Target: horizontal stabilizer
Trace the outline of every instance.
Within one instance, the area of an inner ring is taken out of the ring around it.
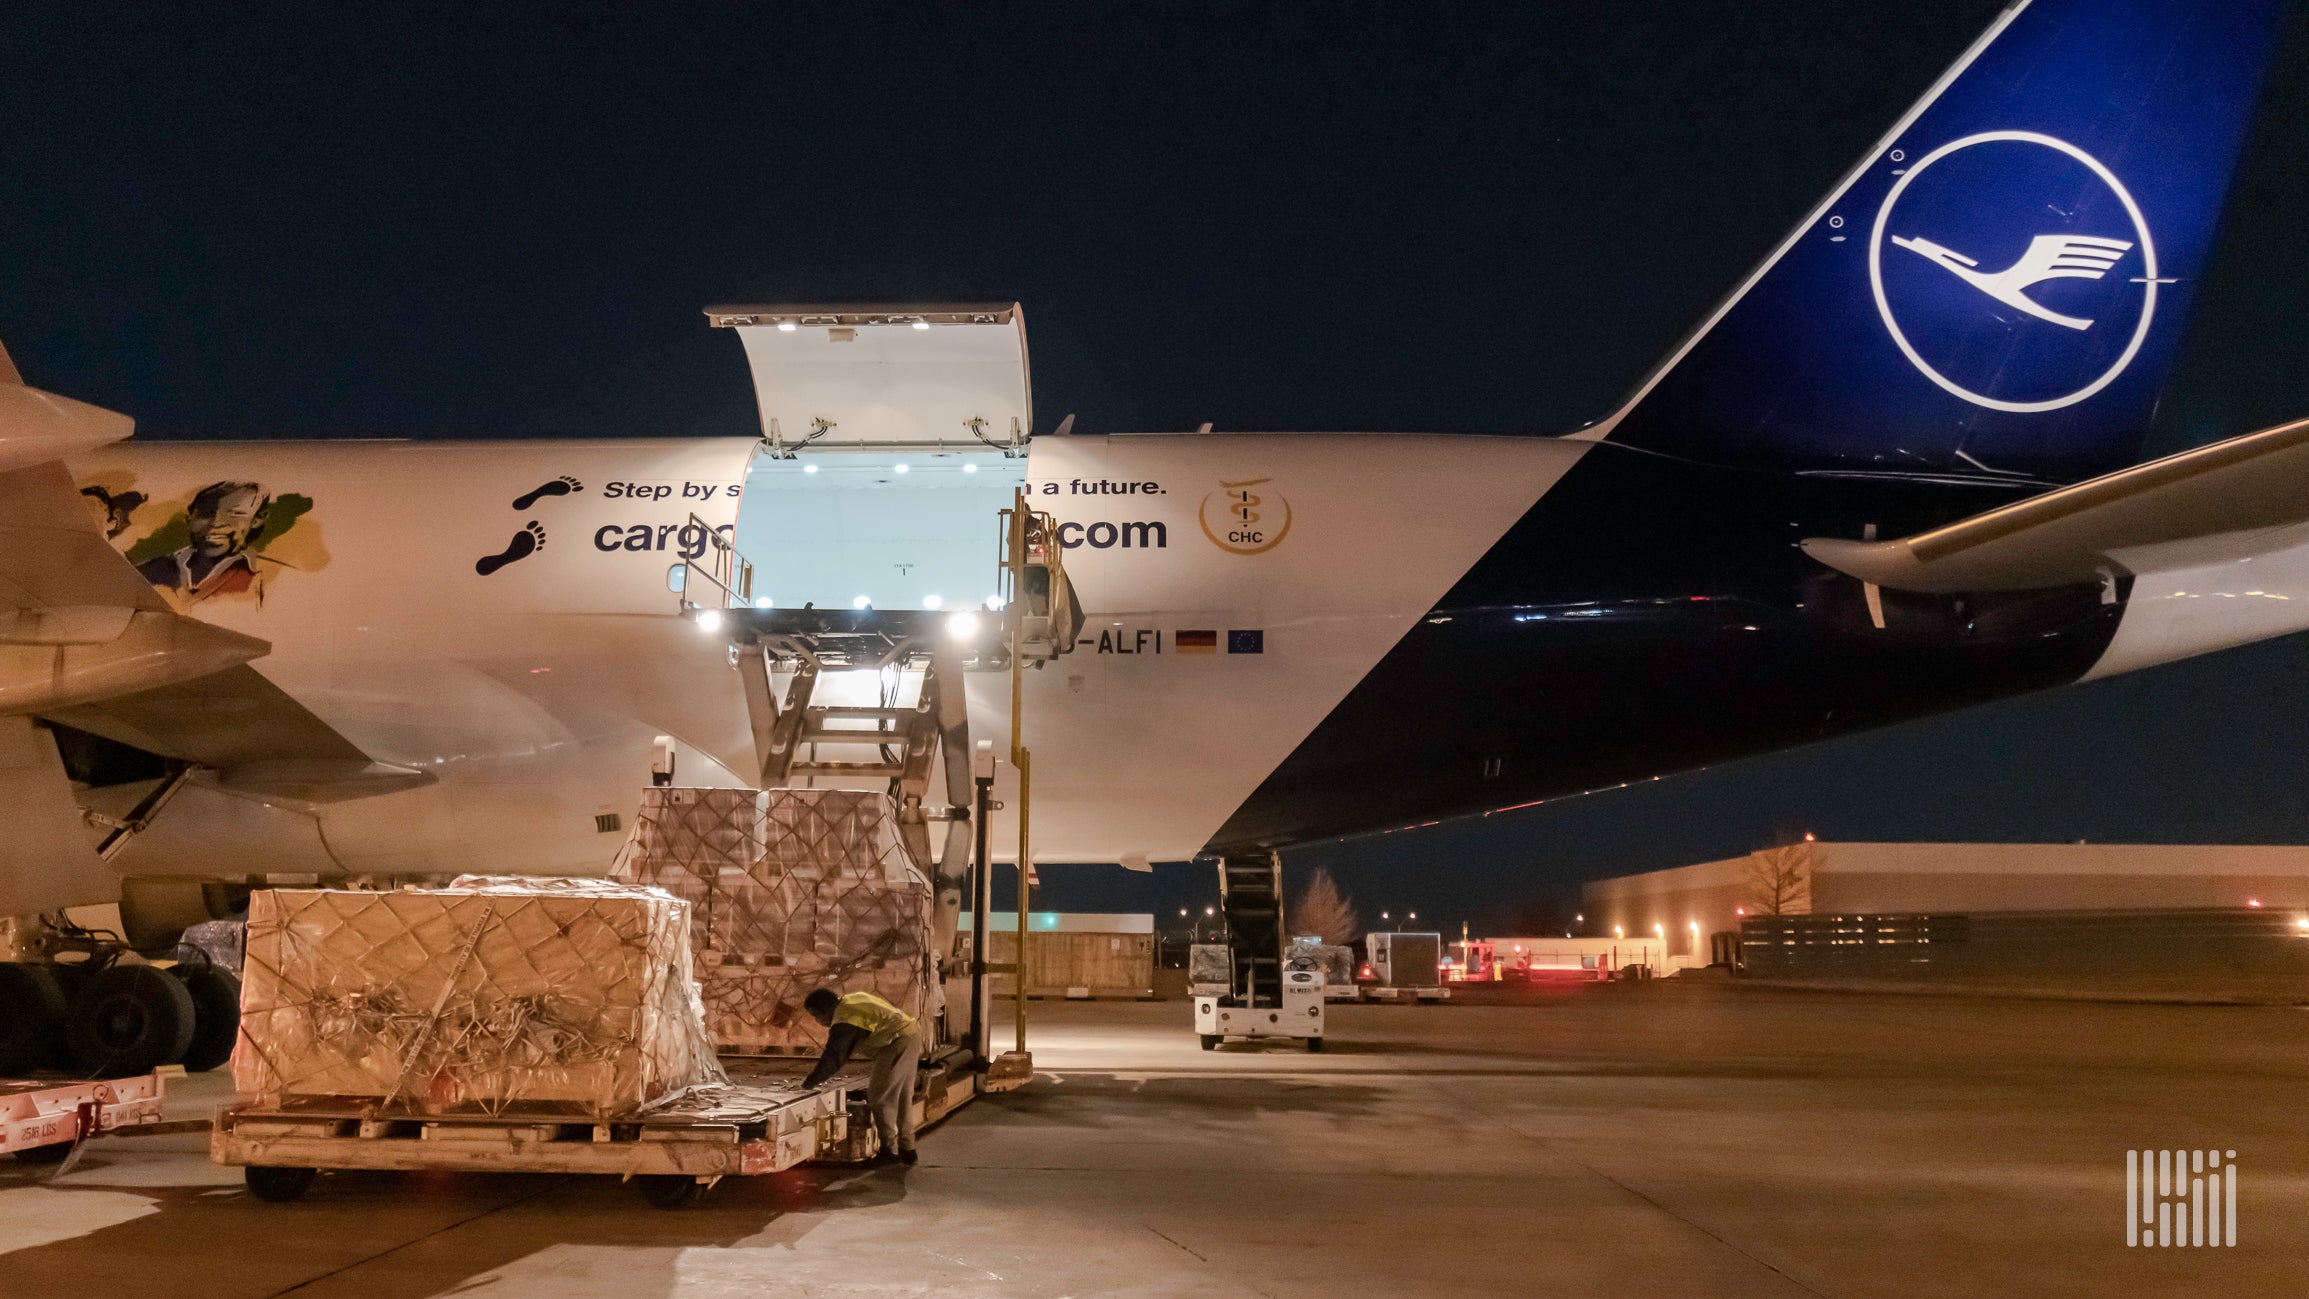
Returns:
[[[1868,542],[1816,537],[1800,543],[1808,555],[1831,568],[1883,588],[1944,594],[2044,588],[2101,581],[2172,567],[2248,557],[2301,539],[2293,534],[2309,522],[2309,420],[2301,420],[2177,454],[2000,508],[1903,540]]]

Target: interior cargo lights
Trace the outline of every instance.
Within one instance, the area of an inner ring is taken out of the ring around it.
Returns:
[[[869,596],[861,594],[854,597],[852,603],[853,609],[864,610],[871,608],[872,602]]]
[[[795,332],[798,327],[796,323],[792,321],[781,321],[775,326],[779,332]]]
[[[957,639],[969,639],[975,636],[979,628],[979,618],[974,612],[960,611],[947,618],[946,627],[949,635]]]
[[[940,596],[934,593],[923,596],[922,606],[928,610],[937,610],[942,606],[943,602]]]

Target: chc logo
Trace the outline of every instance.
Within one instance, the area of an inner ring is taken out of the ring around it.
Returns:
[[[1291,506],[1268,477],[1222,483],[1218,489],[1208,494],[1199,507],[1199,520],[1206,537],[1223,550],[1240,555],[1255,555],[1271,550],[1285,539],[1293,522]]]
[[[1964,137],[1935,148],[1898,177],[1878,210],[1869,246],[1869,274],[1875,302],[1892,339],[1911,363],[1937,386],[1977,406],[2020,413],[2056,410],[2087,399],[2120,377],[2138,352],[2152,324],[2159,281],[2152,237],[2136,201],[2107,166],[2070,143],[2034,132],[1998,131]]]

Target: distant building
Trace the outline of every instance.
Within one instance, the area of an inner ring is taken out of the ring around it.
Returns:
[[[1670,955],[1706,961],[1713,936],[1736,931],[1743,917],[1771,913],[1775,893],[1783,914],[1972,914],[2266,908],[2309,915],[2309,846],[1807,842],[1730,859],[1597,881],[1584,887],[1584,907],[1591,933],[1658,936]]]

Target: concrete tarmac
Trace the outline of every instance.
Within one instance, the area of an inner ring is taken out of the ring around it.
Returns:
[[[866,1171],[810,1168],[723,1183],[699,1207],[669,1214],[605,1178],[338,1174],[290,1206],[255,1202],[195,1135],[100,1141],[69,1175],[0,1162],[0,1296],[411,1298],[457,1296],[1302,1296],[2280,1296],[2309,1292],[2309,1008],[2093,1004],[1810,992],[1684,979],[1533,992],[1509,1005],[1333,1006],[1328,1050],[1197,1048],[1185,1003],[1032,1005],[1038,1078],[1027,1091],[980,1101],[925,1137],[920,1166]],[[2238,1248],[2135,1249],[2125,1246],[2125,1150],[2145,1147],[2234,1149],[2240,1171]],[[224,1081],[204,1076],[175,1093],[180,1115],[220,1100]]]

